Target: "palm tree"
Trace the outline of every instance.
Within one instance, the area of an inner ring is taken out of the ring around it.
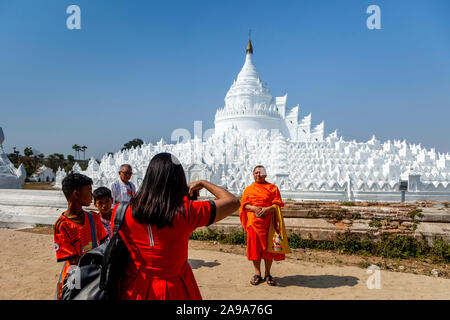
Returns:
[[[82,146],[81,149],[83,152],[83,158],[85,161],[85,151],[87,148],[87,146]]]
[[[74,156],[76,160],[76,153],[79,146],[76,144],[75,143],[72,147],[72,148],[75,152]]]

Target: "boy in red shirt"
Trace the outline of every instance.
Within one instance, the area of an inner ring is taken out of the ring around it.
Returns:
[[[58,219],[54,225],[54,240],[57,262],[65,261],[65,265],[62,274],[61,279],[58,283],[57,289],[57,297],[60,298],[62,287],[70,266],[76,266],[81,256],[88,251],[93,248],[91,229],[89,218],[87,212],[82,209],[83,206],[89,206],[92,201],[92,179],[84,175],[77,173],[72,173],[63,179],[62,184],[62,190],[68,202],[68,208]],[[108,236],[99,216],[95,214],[92,215],[95,226],[96,236],[98,241],[97,246],[104,242]]]

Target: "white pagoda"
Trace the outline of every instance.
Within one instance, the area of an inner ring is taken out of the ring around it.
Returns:
[[[253,61],[253,47],[250,39],[246,49],[245,63],[225,97],[225,106],[216,112],[214,133],[206,138],[196,136],[192,139],[167,143],[162,140],[155,144],[145,144],[137,148],[117,152],[113,155],[104,155],[99,164],[92,158],[86,171],[74,166],[74,171],[85,173],[94,180],[95,186],[109,186],[117,177],[117,172],[121,164],[128,163],[134,167],[132,181],[140,186],[149,162],[154,155],[160,152],[169,152],[178,157],[185,170],[188,182],[200,179],[206,179],[227,189],[236,194],[241,194],[246,186],[253,182],[252,169],[257,165],[264,165],[268,173],[267,181],[277,184],[283,197],[292,199],[400,201],[400,180],[409,182],[405,201],[424,200],[435,200],[450,201],[450,154],[437,153],[434,149],[428,150],[420,145],[412,144],[397,140],[381,142],[374,137],[366,142],[346,141],[334,131],[324,138],[324,121],[311,128],[311,113],[299,120],[299,106],[287,109],[287,96],[273,97],[268,88],[262,81]],[[65,175],[64,170],[58,170],[56,180],[57,187]]]
[[[17,170],[12,163],[11,163],[3,149],[4,136],[2,128],[0,126],[0,189],[21,189],[24,182],[26,178],[26,172],[24,167],[22,163]]]
[[[225,97],[225,108],[217,110],[215,117],[215,131],[219,133],[223,132],[230,128],[235,128],[242,132],[264,129],[270,131],[274,130],[278,131],[285,137],[294,142],[323,141],[324,126],[323,122],[318,125],[311,131],[311,114],[307,115],[299,123],[299,105],[287,111],[287,94],[280,97],[273,97],[270,92],[266,84],[262,81],[258,72],[253,62],[253,48],[250,38],[246,50],[246,57],[244,65]]]

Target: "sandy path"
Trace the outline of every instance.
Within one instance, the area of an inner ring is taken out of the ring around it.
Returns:
[[[355,267],[320,264],[302,261],[292,261],[274,262],[273,275],[280,286],[270,287],[264,283],[257,286],[250,285],[249,280],[253,271],[251,263],[242,255],[206,250],[198,250],[190,249],[190,262],[204,299],[450,299],[450,280],[404,273],[381,271],[381,289],[368,290],[366,283],[369,276],[364,269]],[[0,230],[0,299],[52,299],[56,282],[59,275],[60,265],[56,263],[52,236],[5,230]]]

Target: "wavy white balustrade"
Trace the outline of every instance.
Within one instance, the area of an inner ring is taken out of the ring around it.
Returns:
[[[399,182],[402,176],[408,178],[412,174],[421,176],[416,190],[426,192],[450,192],[450,167],[446,162],[438,168],[437,163],[438,159],[450,160],[448,154],[430,158],[428,166],[421,164],[419,157],[423,154],[432,154],[433,150],[428,150],[416,145],[412,147],[407,145],[407,152],[403,152],[405,156],[395,160],[390,153],[384,154],[386,143],[368,150],[366,143],[358,143],[353,150],[336,152],[332,143],[322,142],[318,146],[311,143],[291,143],[285,138],[279,135],[273,137],[267,132],[252,132],[246,136],[234,129],[220,134],[214,134],[206,141],[201,142],[203,153],[195,154],[196,143],[192,140],[186,143],[168,144],[160,142],[154,145],[150,143],[138,148],[116,153],[112,156],[104,156],[100,165],[91,157],[87,171],[82,171],[78,164],[74,165],[73,171],[83,173],[93,178],[95,187],[102,185],[109,186],[117,177],[117,172],[121,164],[126,162],[131,164],[135,173],[132,179],[139,187],[149,162],[157,152],[171,152],[179,158],[185,169],[188,181],[197,173],[197,178],[210,177],[212,182],[223,186],[238,193],[242,192],[243,188],[252,182],[252,170],[255,165],[262,164],[266,166],[268,173],[268,180],[280,184],[280,190],[292,192],[301,191],[330,192],[328,191],[343,192],[348,188],[347,176],[351,178],[352,192],[398,192]],[[395,142],[391,146],[391,153],[398,152],[403,145]],[[362,150],[367,153],[367,157],[355,161],[355,155]],[[60,183],[65,174],[60,168],[57,173],[56,184]]]

